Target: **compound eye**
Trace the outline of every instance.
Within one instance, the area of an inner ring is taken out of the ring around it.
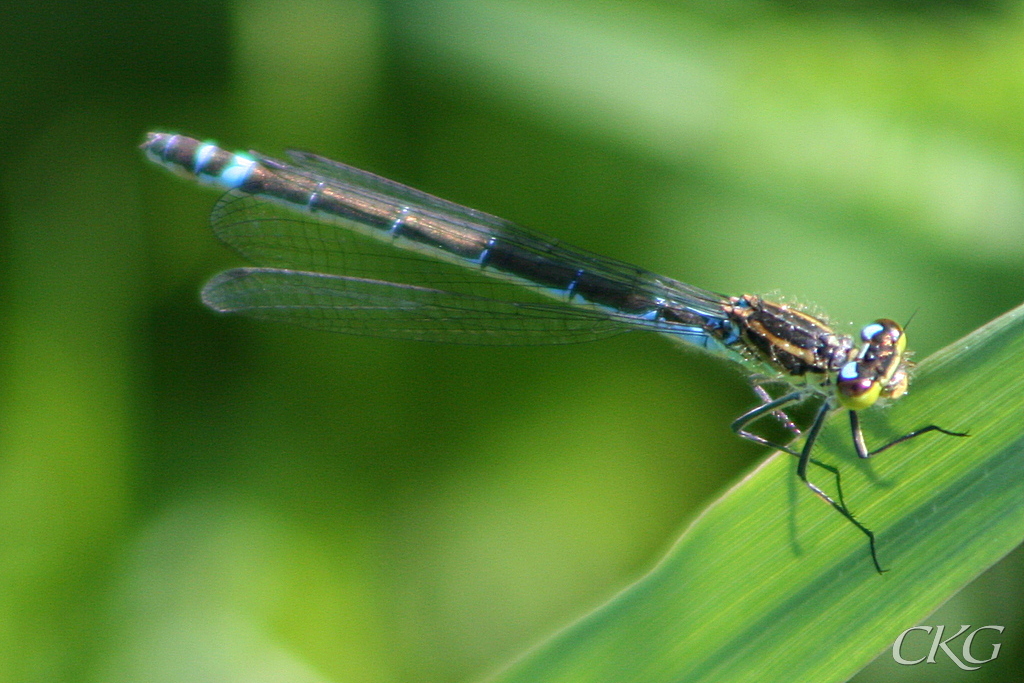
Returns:
[[[878,334],[885,332],[886,328],[883,323],[888,321],[880,320],[867,325],[862,328],[860,335],[863,342],[868,343],[872,342]]]
[[[838,375],[836,383],[837,396],[841,405],[852,410],[861,410],[869,407],[876,403],[881,394],[881,385],[875,378],[862,376],[862,369],[857,361],[852,361],[843,366]]]
[[[904,334],[902,326],[894,321],[887,319],[879,319],[863,328],[861,332],[861,337],[864,342],[882,343],[884,341],[891,343],[897,342]]]

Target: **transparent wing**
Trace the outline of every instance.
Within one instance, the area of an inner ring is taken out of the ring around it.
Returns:
[[[402,249],[363,234],[355,222],[321,213],[315,217],[235,190],[222,196],[212,211],[211,224],[217,237],[255,265],[322,271],[339,274],[366,276],[432,286],[448,284],[470,286],[482,282],[498,282],[491,273],[485,274],[463,263],[445,263],[439,254],[426,255]],[[606,278],[636,292],[638,297],[648,300],[667,298],[687,303],[695,312],[714,317],[721,316],[721,305],[726,299],[721,295],[665,278],[617,260],[605,258],[546,239],[497,218],[490,218],[505,225],[503,231],[486,230],[478,224],[458,224],[457,229],[499,237],[524,249]],[[509,295],[516,288],[530,288],[532,284],[518,281],[515,286],[498,287]],[[442,220],[450,222],[459,218],[444,214]],[[452,204],[455,208],[467,213],[472,210]],[[404,206],[403,201],[389,197],[398,206]]]
[[[677,300],[685,300],[694,312],[715,317],[721,315],[720,306],[728,298],[720,294],[658,275],[628,263],[574,247],[496,216],[455,203],[372,173],[308,152],[289,150],[290,164],[252,152],[262,163],[288,174],[292,173],[323,183],[344,193],[352,192],[393,207],[410,207],[449,224],[460,231],[498,237],[522,249],[555,258],[564,263],[630,286],[640,295],[653,299],[669,296]]]
[[[485,275],[458,262],[447,262],[438,258],[444,254],[429,255],[396,247],[389,243],[363,234],[355,222],[325,214],[317,214],[315,219],[307,214],[237,191],[232,191],[223,196],[212,210],[211,223],[216,236],[234,249],[247,260],[257,265],[393,281],[397,283],[452,289],[458,292],[504,299],[537,301],[547,299],[530,290],[530,284],[518,284]]]
[[[270,268],[237,268],[217,275],[206,284],[202,293],[203,302],[217,311],[245,314],[255,318],[290,323],[312,328],[350,334],[455,343],[500,345],[570,343],[599,339],[630,330],[623,322],[598,312],[552,303],[534,303],[502,301],[484,297],[362,278]]]
[[[438,198],[372,174],[313,155],[292,152],[296,167],[261,156],[260,161],[286,179],[299,175],[352,198],[353,205],[372,205],[399,214],[414,211],[448,236],[446,240],[486,243],[493,238],[541,261],[595,276],[617,297],[631,302],[629,310],[591,303],[507,272],[500,272],[429,245],[416,250],[401,248],[388,232],[341,215],[319,211],[314,213],[236,190],[223,195],[210,217],[215,235],[260,268],[238,269],[217,277],[204,289],[204,300],[215,309],[347,333],[479,344],[561,343],[594,339],[637,328],[666,332],[707,349],[710,345],[703,321],[721,321],[723,296],[658,276],[631,265],[560,244],[501,219]],[[693,325],[667,324],[651,314],[667,301],[685,306],[692,314]]]
[[[427,209],[460,221],[463,225],[490,228],[508,236],[518,233],[539,237],[509,221],[485,212],[470,208],[375,174],[322,156],[302,151],[290,150],[286,152],[294,165],[285,164],[261,156],[260,161],[272,161],[280,168],[320,180],[332,181],[339,187],[364,189],[382,197],[391,197],[399,204]],[[628,269],[639,270],[624,263]]]

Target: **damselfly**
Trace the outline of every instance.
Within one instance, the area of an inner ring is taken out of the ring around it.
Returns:
[[[287,163],[254,152],[238,155],[189,137],[151,132],[142,147],[150,159],[185,177],[227,190],[211,214],[215,235],[259,267],[236,268],[215,276],[203,289],[202,300],[215,310],[350,334],[477,344],[548,344],[592,340],[632,330],[649,330],[740,363],[749,371],[761,404],[733,421],[732,429],[743,438],[796,455],[798,478],[867,537],[873,564],[881,572],[874,533],[853,516],[842,497],[839,469],[811,458],[814,443],[829,413],[846,409],[857,456],[864,459],[931,430],[958,437],[965,435],[928,424],[871,451],[865,443],[857,413],[883,400],[900,398],[907,389],[910,367],[903,328],[885,318],[863,327],[858,342],[797,307],[771,302],[753,295],[724,296],[567,245],[494,217],[314,154],[291,151]],[[783,409],[814,397],[821,401],[799,451],[748,431],[752,422],[771,414],[796,435],[802,434]],[[807,478],[811,463],[834,475],[838,494],[835,499]],[[774,398],[763,386],[776,383],[789,385],[785,394]]]

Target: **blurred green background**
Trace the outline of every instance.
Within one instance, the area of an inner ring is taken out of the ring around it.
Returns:
[[[652,565],[694,515],[767,453],[732,436],[728,422],[755,402],[740,372],[640,333],[572,348],[466,348],[345,337],[216,316],[197,302],[205,278],[239,261],[205,227],[215,196],[147,164],[136,148],[146,130],[172,130],[278,156],[286,147],[307,148],[544,231],[568,242],[721,292],[785,293],[859,325],[880,316],[913,321],[910,340],[920,359],[1024,299],[1024,2],[726,0],[717,2],[260,0],[123,3],[6,0],[0,17],[0,681],[466,681],[478,679],[617,591]],[[856,680],[1007,680],[1023,660],[1022,554],[1016,551],[924,623],[1006,625],[1000,659],[968,674],[941,657],[936,664],[900,668],[886,652]]]

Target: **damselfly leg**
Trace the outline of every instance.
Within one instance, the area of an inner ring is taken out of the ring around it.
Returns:
[[[874,532],[857,520],[846,504],[843,496],[840,470],[810,457],[826,417],[837,408],[826,399],[819,407],[800,451],[773,442],[746,429],[749,424],[770,414],[779,419],[785,425],[792,423],[782,408],[798,403],[806,398],[806,393],[797,391],[773,399],[768,392],[758,387],[757,395],[767,399],[764,403],[741,416],[732,423],[732,430],[740,436],[756,443],[783,451],[798,458],[796,474],[808,488],[836,510],[867,537],[873,563],[879,574],[885,572],[878,559]],[[950,436],[963,437],[969,434],[945,429],[935,425],[928,425],[903,435],[874,450],[867,449],[857,410],[848,410],[853,443],[858,457],[865,459],[884,451],[895,445],[933,431]],[[813,464],[834,475],[838,500],[834,499],[818,486],[807,478],[808,464]]]

